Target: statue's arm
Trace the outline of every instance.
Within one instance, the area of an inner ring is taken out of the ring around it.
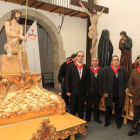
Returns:
[[[83,9],[89,16],[93,16],[92,15],[88,10],[86,7],[85,9],[85,7],[81,1],[78,1],[79,4]]]
[[[5,23],[5,27],[6,35],[12,38],[16,38],[19,37],[19,34],[12,33],[10,30],[10,24],[7,20]]]
[[[23,26],[20,25],[20,35],[24,36],[23,35]]]
[[[132,48],[133,45],[132,40],[133,39],[129,38],[125,40],[123,46],[124,49],[128,49],[128,50]]]
[[[122,50],[123,50],[123,48],[122,39],[120,39],[119,45],[119,49]]]
[[[23,37],[23,26],[20,25],[20,38],[24,41],[25,41],[26,43],[27,39],[24,35]]]
[[[98,17],[104,12],[105,8],[105,6],[98,15]]]

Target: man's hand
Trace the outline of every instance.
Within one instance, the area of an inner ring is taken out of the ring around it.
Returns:
[[[27,38],[26,37],[21,35],[20,37],[25,43],[27,40]]]
[[[66,94],[68,95],[66,96],[69,96],[70,98],[71,94],[70,92]]]
[[[106,99],[108,97],[108,93],[105,93],[104,96]]]
[[[79,5],[82,5],[82,1],[80,0],[78,2]]]
[[[121,43],[124,43],[124,40],[121,40]]]

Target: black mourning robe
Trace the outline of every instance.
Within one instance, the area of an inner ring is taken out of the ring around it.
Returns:
[[[103,30],[99,41],[98,47],[98,51],[99,65],[100,67],[104,67],[103,68],[111,65],[111,61],[113,52],[113,47],[109,37],[109,31],[107,30]]]

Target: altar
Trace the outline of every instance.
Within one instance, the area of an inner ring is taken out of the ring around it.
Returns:
[[[79,133],[85,136],[86,136],[86,131],[85,127],[86,121],[80,119],[68,113],[64,113],[63,115],[53,115],[55,114],[46,115],[32,119],[30,119],[16,123],[9,124],[5,125],[1,125],[0,128],[1,139],[4,140],[39,140],[39,138],[42,140],[48,140],[53,139],[51,140],[63,139],[68,138],[66,137],[70,136],[70,140],[75,140],[75,134]],[[46,127],[41,127],[41,125],[43,125]]]
[[[80,119],[70,114],[65,112],[66,108],[64,100],[58,95],[53,92],[49,91],[45,89],[41,86],[41,74],[39,73],[32,72],[25,74],[20,74],[18,56],[14,55],[12,60],[8,60],[7,55],[0,55],[0,64],[1,62],[0,71],[1,69],[0,78],[0,130],[1,138],[4,140],[12,139],[13,140],[37,140],[64,139],[70,136],[71,140],[75,140],[75,134],[80,133],[86,136],[86,131],[85,124],[86,126],[86,121]],[[8,131],[8,135],[6,135],[7,133]]]

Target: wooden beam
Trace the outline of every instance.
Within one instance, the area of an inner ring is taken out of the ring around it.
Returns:
[[[94,4],[94,8],[100,12],[102,10],[103,6],[95,5]],[[109,8],[105,7],[104,13],[107,13],[105,14],[109,13]]]
[[[105,6],[100,6],[95,4],[95,0],[88,0],[88,2],[86,2],[82,1],[83,5],[88,9],[89,9],[90,12],[94,7],[99,13],[104,7]],[[78,3],[78,0],[71,0],[71,4],[76,6],[80,6],[81,7]],[[104,12],[105,13],[109,13],[109,10],[106,6]]]
[[[75,11],[76,10],[72,10],[72,11],[65,14],[66,15],[67,15]]]
[[[61,8],[59,6],[50,11],[51,12],[52,12],[58,9],[59,8]]]
[[[29,6],[31,7],[38,1],[34,1],[36,2],[34,2]]]
[[[70,16],[72,17],[82,12],[78,12],[72,15]]]
[[[21,6],[25,4],[26,2],[26,0],[21,4]]]
[[[35,8],[37,9],[44,5],[46,3],[43,3],[41,4],[37,7]]]
[[[89,2],[93,7],[94,3],[94,0],[88,0],[88,2],[82,1],[83,4],[88,10],[89,6]],[[78,0],[71,0],[71,5],[76,5],[74,6],[82,7],[78,4]]]
[[[57,14],[61,13],[65,15],[72,16],[74,16],[76,13],[76,17],[83,18],[87,15],[83,12],[75,9],[70,9],[70,7],[62,7],[58,5],[51,4],[46,2],[43,1],[45,0],[29,0],[29,5],[27,6],[37,9],[41,9],[45,11],[59,13]],[[26,0],[3,0],[1,1],[8,2],[18,4],[18,5],[25,6]],[[86,2],[82,2],[86,5],[89,3]],[[78,12],[81,12],[79,15]],[[42,5],[45,4],[44,6]],[[93,0],[89,0],[91,1]],[[59,6],[59,8],[57,7]],[[42,8],[39,8],[40,7]],[[69,10],[66,10],[67,9]]]
[[[82,16],[82,20],[84,18],[90,17],[88,15],[83,17]]]

